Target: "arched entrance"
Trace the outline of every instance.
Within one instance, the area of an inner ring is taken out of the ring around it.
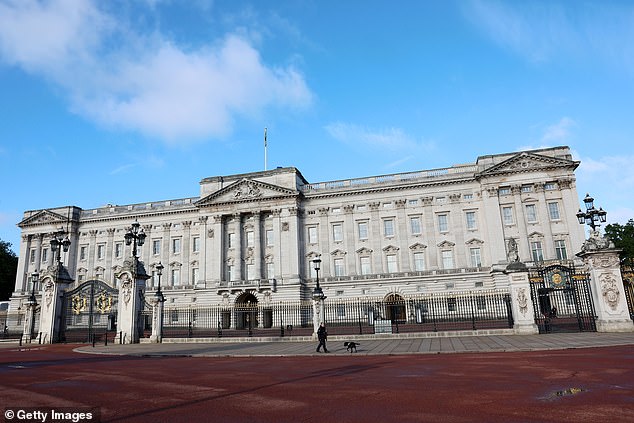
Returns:
[[[235,307],[236,329],[248,329],[250,334],[253,329],[258,327],[258,299],[251,293],[242,293],[236,300]]]
[[[406,320],[406,305],[405,301],[401,295],[395,293],[391,293],[385,297],[384,301],[385,309],[385,313],[386,319],[390,320],[393,324],[396,323],[404,323]]]

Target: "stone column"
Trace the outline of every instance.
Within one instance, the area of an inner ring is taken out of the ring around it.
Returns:
[[[242,229],[241,214],[235,213],[233,217],[234,236],[236,244],[234,248],[235,253],[234,262],[234,279],[240,281],[244,279],[243,266],[244,266],[243,255],[243,238]]]
[[[152,332],[150,338],[150,342],[157,343],[162,343],[163,334],[164,314],[164,302],[165,300],[162,294],[156,295],[160,293],[156,292],[152,299],[152,308],[153,312],[152,321]]]
[[[59,341],[60,329],[61,329],[63,312],[63,296],[70,284],[74,282],[70,277],[67,270],[63,265],[59,264],[59,266],[52,266],[42,273],[43,290],[40,317],[40,324],[39,328],[42,338],[42,343],[51,343]]]
[[[395,246],[399,248],[399,258],[398,271],[402,272],[411,271],[410,262],[409,249],[407,244],[408,236],[408,222],[405,208],[407,200],[401,199],[395,201],[397,212],[395,225],[396,235],[396,244]]]
[[[192,286],[196,286],[196,281],[192,280],[191,268],[190,261],[190,247],[191,227],[192,221],[182,221],[183,229],[183,235],[181,248],[182,266],[182,273],[181,277],[183,282],[188,281],[187,285]]]
[[[319,328],[321,323],[325,321],[324,318],[325,315],[324,310],[324,301],[326,297],[322,295],[323,296],[317,296],[313,295],[313,321],[314,327],[313,338],[317,338],[317,332]]]
[[[22,259],[18,261],[18,267],[16,275],[15,285],[14,292],[22,292],[26,291],[27,287],[27,282],[26,271],[30,258],[30,236],[26,235],[22,235],[21,239],[20,252],[20,256]]]
[[[145,282],[149,277],[146,273],[143,263],[133,258],[128,258],[124,263],[121,271],[117,276],[121,282],[118,301],[117,342],[125,344],[139,343],[139,311],[144,307],[145,287]]]
[[[535,323],[534,314],[534,307],[531,295],[531,290],[527,267],[522,263],[518,262],[514,262],[507,266],[505,273],[506,273],[509,279],[511,302],[514,324],[514,330],[516,334],[534,334],[538,333],[538,328]]]
[[[107,238],[105,264],[104,276],[104,280],[109,283],[113,282],[112,266],[113,264],[113,254],[114,244],[113,240],[116,229],[114,228],[107,228]]]
[[[591,282],[591,290],[597,319],[596,324],[598,332],[634,332],[634,324],[629,315],[620,269],[619,250],[615,248],[613,243],[596,231],[592,231],[588,240],[584,242],[581,252],[576,255],[581,257],[588,268]]]
[[[208,217],[203,215],[200,219],[202,227],[201,232],[201,250],[202,262],[200,271],[205,281],[210,280],[215,283],[219,283],[224,279],[226,252],[224,242],[223,219],[222,215],[213,216],[213,227],[208,230],[207,225]],[[208,258],[208,249],[214,257]],[[211,242],[211,248],[207,249],[207,242]],[[209,259],[210,265],[208,269],[206,264]],[[211,273],[208,276],[207,272]]]
[[[163,233],[162,236],[162,243],[160,255],[162,264],[164,265],[167,272],[167,274],[165,286],[173,286],[173,281],[171,277],[170,255],[171,253],[170,249],[171,245],[170,231],[171,229],[172,223],[168,222],[162,224]]]
[[[87,276],[90,280],[94,277],[95,273],[95,260],[97,244],[96,243],[96,238],[99,230],[90,230],[89,233],[90,237],[88,251],[88,263]],[[61,250],[59,253],[61,254]]]
[[[258,280],[262,279],[262,246],[261,223],[261,215],[259,211],[257,211],[252,214],[253,219],[254,239],[254,248],[253,252],[254,268],[254,279]],[[260,322],[262,321],[260,318]]]
[[[35,298],[29,298],[26,303],[26,310],[23,328],[23,337],[22,341],[26,343],[30,343],[33,335],[34,322],[34,318],[35,310],[37,306],[37,301],[35,301]]]
[[[371,260],[372,264],[372,273],[376,274],[378,273],[382,273],[382,254],[381,241],[383,237],[381,225],[382,223],[379,212],[380,204],[379,202],[370,202],[368,205],[371,211],[370,228],[370,249],[373,251]]]

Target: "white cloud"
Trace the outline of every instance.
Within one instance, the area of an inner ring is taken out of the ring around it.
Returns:
[[[542,137],[542,142],[546,143],[551,142],[556,142],[568,140],[570,136],[570,131],[573,126],[575,126],[576,122],[568,117],[563,117],[560,121],[555,124],[546,127],[545,131]]]
[[[530,62],[537,63],[574,58],[592,59],[620,70],[624,68],[634,71],[634,45],[630,41],[634,36],[634,7],[628,2],[577,3],[551,1],[547,2],[512,2],[474,0],[463,4],[464,16],[496,43],[514,52]]]
[[[96,3],[58,0],[42,3],[32,0],[10,1],[0,6],[0,58],[33,74],[52,81],[67,92],[73,111],[102,124],[136,131],[174,143],[225,135],[231,131],[236,116],[255,116],[267,107],[303,108],[312,104],[312,94],[300,72],[291,66],[273,68],[265,65],[259,53],[245,36],[228,34],[222,39],[196,49],[186,49],[169,41],[160,34],[143,35],[97,8]]]

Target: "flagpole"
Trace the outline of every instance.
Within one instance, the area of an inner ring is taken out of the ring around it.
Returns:
[[[266,172],[267,168],[267,129],[265,126],[264,131],[264,169]]]

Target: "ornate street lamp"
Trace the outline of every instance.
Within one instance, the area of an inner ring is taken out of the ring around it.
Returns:
[[[28,304],[33,305],[31,306],[36,306],[37,304],[36,295],[35,297],[36,286],[39,282],[39,273],[36,271],[31,274],[31,278],[32,288],[31,294],[28,300]]]
[[[586,210],[584,213],[580,208],[576,215],[580,224],[587,224],[591,227],[593,232],[597,230],[595,229],[601,225],[595,222],[606,223],[606,218],[607,212],[600,208],[598,210],[594,208],[594,199],[588,193],[583,200],[585,204]]]
[[[68,252],[71,242],[67,234],[64,238],[64,231],[60,228],[58,232],[54,233],[50,243],[51,243],[51,248],[54,255],[57,254],[57,260],[59,266],[61,262],[61,254],[63,249],[63,252]]]
[[[156,273],[157,271],[158,281],[158,288],[155,294],[155,296],[156,300],[160,302],[164,302],[165,300],[164,296],[161,290],[161,278],[164,267],[160,261],[155,267]]]
[[[313,292],[313,297],[323,299],[324,295],[319,283],[319,272],[321,263],[321,259],[316,257],[313,261],[313,267],[316,273],[316,285]]]
[[[135,221],[127,231],[124,237],[126,245],[132,245],[132,254],[136,263],[137,255],[137,244],[139,247],[143,245],[146,237],[146,235],[138,222],[139,221]]]

